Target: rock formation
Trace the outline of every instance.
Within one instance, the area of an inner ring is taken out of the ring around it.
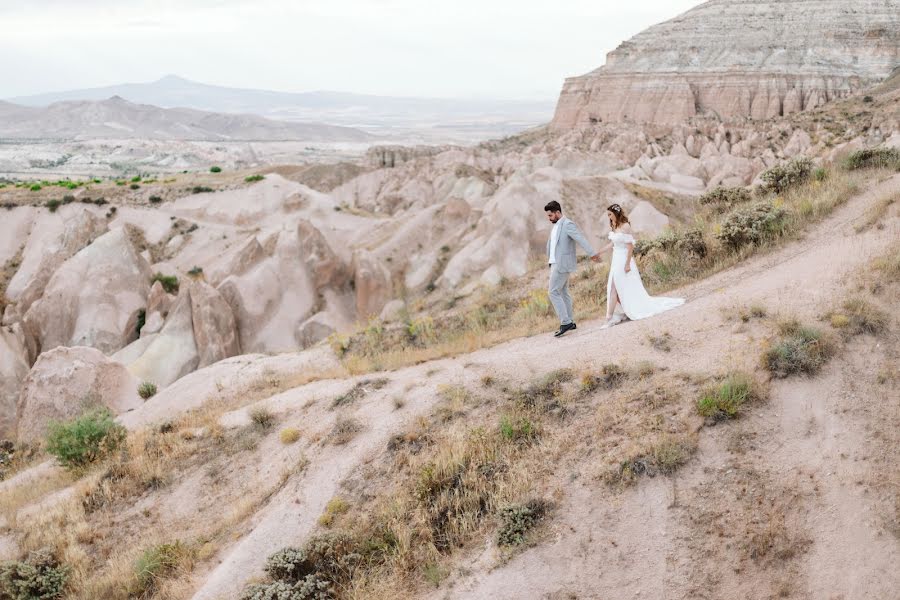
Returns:
[[[41,298],[30,307],[24,318],[28,330],[37,340],[38,347],[45,351],[60,346],[87,346],[96,348],[105,353],[112,353],[122,348],[137,337],[137,320],[139,312],[144,309],[150,286],[151,272],[146,260],[138,254],[122,228],[105,234],[67,260],[51,277]]]
[[[809,109],[851,94],[888,76],[900,61],[900,0],[862,0],[849,4],[842,0],[784,0],[777,2],[757,0],[711,0],[678,17],[645,30],[610,53],[605,66],[583,76],[566,79],[552,124],[557,131],[596,122],[679,123],[697,115],[710,115],[722,118],[745,117],[762,120]]]
[[[64,421],[78,416],[88,409],[98,406],[106,406],[116,415],[143,405],[137,391],[139,382],[121,364],[106,357],[97,349],[85,347],[59,347],[42,354],[25,379],[17,407],[17,436],[21,443],[36,443],[42,441],[50,421]]]

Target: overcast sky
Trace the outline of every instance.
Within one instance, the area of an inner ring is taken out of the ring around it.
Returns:
[[[0,97],[154,80],[170,73],[212,84],[291,91],[333,90],[384,95],[448,97],[555,98],[566,76],[582,74],[603,64],[606,52],[646,27],[686,11],[701,0],[560,0],[540,2],[517,0],[250,0],[0,0]]]

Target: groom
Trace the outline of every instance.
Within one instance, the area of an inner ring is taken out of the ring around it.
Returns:
[[[559,337],[576,328],[571,297],[568,288],[568,276],[577,269],[575,242],[581,246],[591,257],[594,262],[599,262],[600,254],[595,252],[576,224],[562,215],[561,205],[556,201],[551,201],[544,208],[549,221],[554,224],[547,245],[547,253],[550,269],[549,298],[560,320],[561,326],[554,336]]]

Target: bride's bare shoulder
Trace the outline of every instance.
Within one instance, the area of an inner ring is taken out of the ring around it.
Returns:
[[[632,232],[632,228],[630,223],[625,223],[621,225],[621,227],[617,230],[623,233],[631,234]]]

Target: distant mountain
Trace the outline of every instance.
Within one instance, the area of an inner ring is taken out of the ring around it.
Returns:
[[[329,125],[277,121],[254,115],[217,113],[186,108],[162,108],[150,105],[133,103],[118,96],[103,100],[77,100],[57,102],[45,107],[22,106],[0,101],[0,139],[48,139],[61,140],[103,138],[133,139],[245,141],[276,141],[289,140],[315,142],[365,142],[374,139],[371,135],[358,129]]]
[[[284,120],[299,120],[365,128],[386,133],[390,130],[452,129],[458,132],[480,131],[494,135],[503,135],[548,122],[553,115],[554,101],[525,101],[389,97],[325,91],[294,93],[224,87],[198,83],[171,75],[151,83],[135,83],[43,94],[8,99],[16,104],[28,106],[47,106],[55,102],[79,100],[101,100],[116,96],[138,103],[170,108],[179,107],[226,113],[247,113]]]

